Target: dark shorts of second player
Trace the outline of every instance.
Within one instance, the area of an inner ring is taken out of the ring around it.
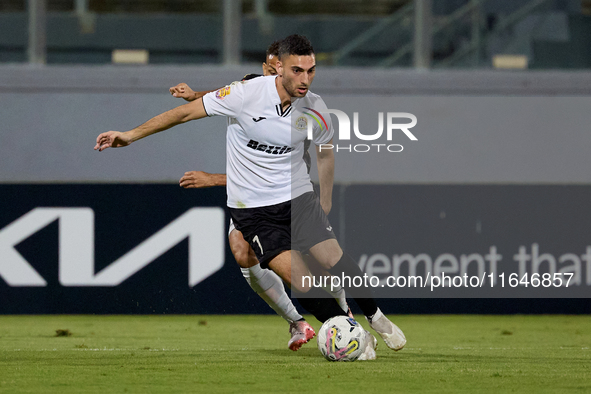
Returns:
[[[254,208],[246,208],[240,209],[230,208],[230,214],[237,229],[242,232],[244,239],[251,245],[262,268],[268,268],[268,262],[284,250],[296,250],[302,252],[306,252],[313,246],[323,241],[336,238],[326,215],[321,206],[317,195],[313,192],[308,192],[292,200],[269,206]]]

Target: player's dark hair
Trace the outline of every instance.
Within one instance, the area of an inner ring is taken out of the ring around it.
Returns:
[[[314,54],[314,50],[309,40],[304,36],[296,34],[287,37],[279,43],[279,51],[278,55],[280,59],[285,55],[290,55],[305,56]]]
[[[267,48],[266,53],[266,58],[270,57],[268,56],[271,55],[279,57],[279,48],[281,41],[282,40],[276,40]]]

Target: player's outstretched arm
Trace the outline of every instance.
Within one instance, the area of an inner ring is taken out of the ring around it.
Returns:
[[[179,182],[180,186],[184,188],[204,188],[216,186],[226,186],[226,174],[212,174],[201,171],[189,171],[191,172],[186,172]]]
[[[334,179],[334,154],[333,149],[323,149],[321,150],[319,146],[316,146],[317,163],[318,169],[320,192],[320,203],[327,216],[332,208],[332,194]],[[332,145],[332,140],[327,143]]]
[[[202,97],[206,94],[216,90],[206,91],[202,91],[196,92],[191,89],[186,83],[181,83],[168,89],[174,97],[181,98],[189,102],[196,100]]]
[[[133,129],[126,132],[110,131],[100,134],[96,140],[95,150],[103,151],[104,149],[111,148],[123,147],[128,145],[135,141],[155,133],[166,130],[179,124],[206,117],[207,114],[204,108],[202,98],[170,110],[151,119],[145,123]]]

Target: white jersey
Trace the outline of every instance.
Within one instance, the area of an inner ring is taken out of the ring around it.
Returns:
[[[326,144],[331,140],[334,133],[329,115],[321,115],[327,108],[320,96],[309,92],[302,98],[292,98],[292,105],[283,111],[275,84],[275,75],[237,82],[204,96],[203,103],[208,116],[228,116],[227,141],[227,159],[226,163],[228,207],[235,208],[250,208],[268,206],[287,201],[313,190],[304,158],[304,142],[307,137],[308,121],[313,123],[313,142],[317,145]]]

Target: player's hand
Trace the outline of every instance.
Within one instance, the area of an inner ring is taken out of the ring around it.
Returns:
[[[189,171],[191,172],[186,172],[179,182],[180,186],[184,188],[205,188],[215,186],[213,179],[213,175],[202,171]]]
[[[175,97],[182,98],[187,101],[193,101],[199,98],[198,94],[194,91],[185,83],[181,83],[173,87],[169,88],[170,93]]]
[[[109,131],[99,135],[96,140],[96,144],[94,150],[102,151],[108,148],[114,148],[123,147],[128,145],[132,143],[131,138],[125,133],[117,131]]]

